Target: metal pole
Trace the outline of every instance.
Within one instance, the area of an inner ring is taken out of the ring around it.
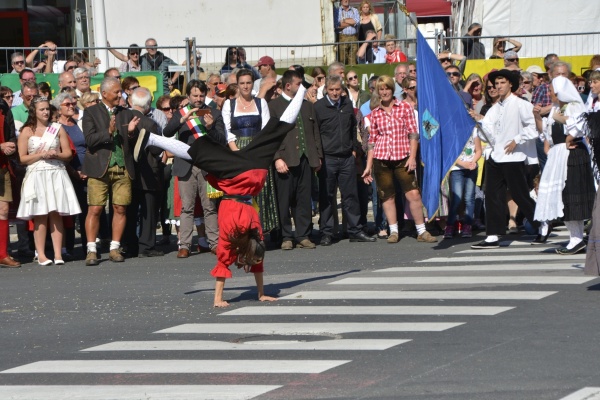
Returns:
[[[185,39],[186,46],[186,64],[185,62],[186,68],[186,81],[189,82],[190,80],[190,40],[187,36]]]
[[[194,71],[194,79],[198,79],[198,65],[197,54],[198,56],[196,45],[196,39],[194,36],[192,39],[193,46],[192,44],[193,49],[193,53]]]

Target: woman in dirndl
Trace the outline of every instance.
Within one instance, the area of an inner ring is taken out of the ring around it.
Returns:
[[[556,105],[552,108],[546,121],[541,120],[539,105],[534,108],[534,113],[538,130],[543,132],[545,141],[544,145],[548,158],[540,182],[534,220],[542,222],[538,236],[531,244],[545,243],[550,231],[549,222],[562,217],[570,235],[569,243],[565,247],[557,248],[556,253],[563,255],[570,255],[585,251],[586,245],[583,240],[584,228],[584,220],[591,218],[595,190],[589,152],[582,138],[583,133],[578,120],[585,109],[579,93],[567,78],[559,76],[554,78],[550,86],[550,92]]]
[[[61,216],[74,215],[82,213],[72,184],[66,170],[65,163],[69,162],[73,156],[66,131],[58,123],[50,123],[50,104],[46,97],[36,96],[32,100],[28,110],[29,116],[22,128],[18,140],[18,150],[21,163],[28,165],[21,191],[21,199],[17,214],[17,218],[34,221],[34,238],[39,265],[49,265],[53,263],[45,254],[46,231],[50,230],[54,252],[54,264],[59,265],[64,264],[61,253],[64,231],[63,222]]]
[[[222,112],[227,134],[227,141],[230,148],[235,151],[245,148],[266,125],[270,118],[269,109],[266,100],[252,96],[254,78],[251,70],[242,69],[236,74],[239,91],[238,98],[225,101]],[[259,209],[261,224],[265,232],[269,232],[279,227],[279,221],[276,195],[272,167],[268,171],[266,184],[255,199]]]

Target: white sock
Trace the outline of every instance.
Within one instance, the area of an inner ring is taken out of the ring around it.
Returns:
[[[298,90],[296,94],[284,112],[279,119],[282,122],[286,122],[291,124],[295,124],[298,115],[304,99],[306,89],[301,85]]]
[[[390,233],[398,233],[398,223],[394,224],[390,224],[389,226],[390,230]]]
[[[416,227],[418,234],[419,235],[424,234],[422,233],[426,232],[425,223],[416,225]]]
[[[96,242],[87,242],[87,250],[88,252],[92,252],[96,253],[97,251]]]
[[[110,250],[119,250],[120,246],[120,242],[118,241],[111,241],[110,244]]]
[[[584,225],[584,221],[565,221],[564,223],[569,231],[570,235],[570,239],[569,243],[566,247],[570,250],[571,249],[580,243],[583,239]]]
[[[489,235],[485,240],[485,242],[494,242],[498,241],[498,236],[496,235]]]
[[[147,146],[155,146],[161,148],[170,152],[177,157],[188,160],[191,160],[191,157],[188,153],[188,149],[191,147],[185,143],[175,139],[165,137],[151,133],[149,133],[149,137],[148,139]]]
[[[547,221],[543,221],[545,222],[541,222],[539,229],[539,234],[543,236],[547,235],[549,227],[549,225]]]

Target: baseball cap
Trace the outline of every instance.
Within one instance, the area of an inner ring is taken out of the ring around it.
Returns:
[[[537,65],[531,65],[533,66],[529,66],[526,70],[527,72],[539,74],[546,74],[546,71],[545,71],[540,67]]]
[[[218,95],[224,95],[227,89],[227,85],[223,83],[216,85],[215,93]]]
[[[261,57],[255,67],[258,67],[263,65],[267,65],[274,66],[275,64],[274,59],[268,56],[264,56],[262,57]]]

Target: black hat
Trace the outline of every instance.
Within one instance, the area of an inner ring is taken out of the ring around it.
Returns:
[[[495,83],[496,78],[501,77],[505,78],[510,82],[511,86],[511,92],[515,92],[519,88],[520,84],[520,73],[517,71],[513,71],[506,69],[502,69],[500,70],[491,72],[488,77],[488,80],[493,83]]]

